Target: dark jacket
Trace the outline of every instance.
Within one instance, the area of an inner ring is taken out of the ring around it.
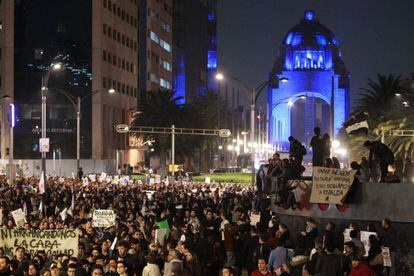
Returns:
[[[268,243],[266,241],[265,243],[259,244],[255,249],[253,253],[253,263],[256,264],[258,263],[259,258],[262,259],[268,260],[270,255],[271,249]]]
[[[316,264],[315,271],[316,273],[320,273],[317,275],[324,276],[342,276],[340,261],[339,257],[331,254],[326,254],[319,256],[319,257]]]
[[[301,158],[303,155],[302,149],[302,145],[298,140],[294,139],[290,144],[289,155],[292,157],[297,158]]]
[[[388,164],[393,164],[395,160],[394,159],[394,155],[390,148],[384,144],[378,141],[374,141],[373,143],[372,141],[372,147],[370,151],[369,160],[370,165],[371,167],[372,163],[373,154],[380,159],[381,162],[385,162]]]

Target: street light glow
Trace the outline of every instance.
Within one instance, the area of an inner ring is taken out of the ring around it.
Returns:
[[[52,62],[51,67],[53,71],[57,71],[61,70],[63,66],[62,63],[58,62],[57,63],[53,63]]]
[[[217,81],[218,79],[219,81],[224,79],[224,75],[220,73],[217,73],[215,77],[216,77]]]
[[[294,102],[290,100],[288,102],[288,106],[291,106],[289,107],[293,106]]]
[[[395,93],[395,96],[400,97],[401,95],[401,93]]]
[[[115,89],[112,88],[108,90],[108,93],[112,94],[116,92]]]
[[[302,95],[301,94],[300,99],[305,100],[306,98],[306,96],[305,95]]]
[[[280,79],[280,82],[284,83],[289,82],[289,79],[285,77],[284,77]]]

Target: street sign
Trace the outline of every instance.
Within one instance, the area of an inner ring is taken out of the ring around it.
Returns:
[[[128,133],[129,131],[129,126],[125,124],[118,124],[116,127],[116,131],[119,133]]]
[[[49,152],[49,138],[40,138],[39,141],[39,151],[42,152]]]
[[[231,136],[231,131],[228,129],[220,129],[219,132],[219,136],[222,138],[227,138]]]

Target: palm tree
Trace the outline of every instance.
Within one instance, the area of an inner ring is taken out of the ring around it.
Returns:
[[[396,98],[396,93],[402,93],[400,85],[399,87],[400,78],[399,76],[395,77],[393,74],[385,75],[377,74],[377,81],[373,81],[372,79],[368,79],[368,84],[369,88],[361,88],[361,92],[356,96],[359,98],[356,102],[357,108],[366,111],[370,114],[370,121],[375,124],[378,123],[381,118],[384,119],[384,114],[393,108]]]
[[[141,109],[142,114],[133,119],[131,123],[132,126],[143,126],[166,127],[170,127],[174,125],[177,127],[184,127],[188,118],[186,112],[185,106],[179,103],[184,98],[176,95],[171,91],[151,91],[146,93],[146,99],[142,102]],[[161,173],[163,177],[166,173],[166,152],[170,146],[168,135],[160,134],[145,134],[144,138],[155,138],[155,151],[154,153],[158,155],[160,159],[160,165]]]

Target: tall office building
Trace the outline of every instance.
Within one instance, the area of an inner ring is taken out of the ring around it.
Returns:
[[[172,65],[172,0],[140,0],[140,17],[139,21],[140,53],[140,86],[141,94],[144,95],[146,91],[170,90],[173,88]]]
[[[207,89],[207,64],[209,37],[208,35],[209,11],[209,6],[207,1],[203,0],[175,0],[173,8],[173,59],[174,89],[178,96],[182,96],[186,100],[190,101]]]
[[[62,93],[83,98],[81,113],[81,159],[90,159],[99,160],[114,159],[117,150],[124,150],[126,154],[124,163],[134,163],[138,161],[137,153],[130,149],[127,135],[117,135],[114,130],[115,124],[128,123],[131,112],[137,108],[138,86],[138,0],[77,0],[65,1],[43,0],[15,0],[15,100],[17,107],[17,122],[14,142],[20,146],[14,150],[16,158],[26,158],[35,159],[39,158],[38,146],[41,126],[41,81],[52,62],[61,62],[63,66],[59,72],[51,72],[47,93],[47,136],[51,140],[50,149],[60,149],[64,158],[76,158],[76,113],[73,105]],[[117,93],[109,94],[109,89],[114,89]]]
[[[8,115],[9,103],[13,102],[14,92],[14,85],[13,81],[14,77],[13,71],[14,49],[14,5],[13,1],[1,1],[0,4],[0,88],[1,110],[1,159],[7,159],[7,150],[10,146],[10,131]],[[7,98],[4,96],[10,96]]]

